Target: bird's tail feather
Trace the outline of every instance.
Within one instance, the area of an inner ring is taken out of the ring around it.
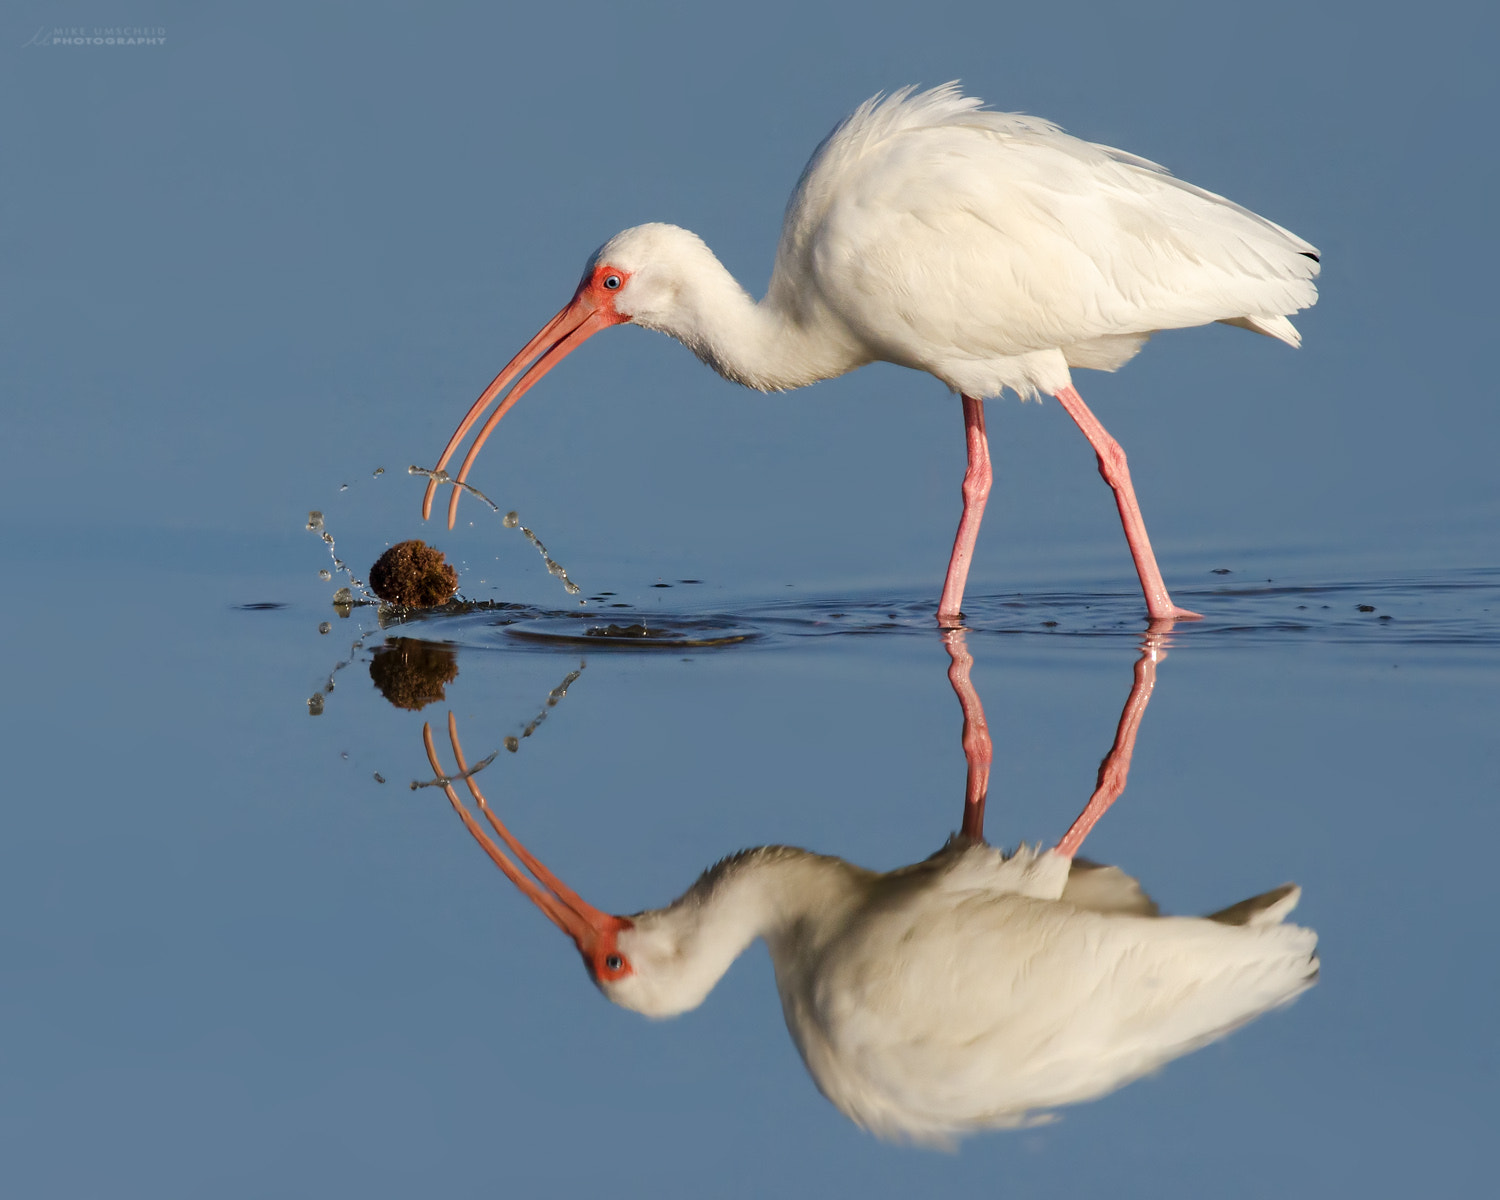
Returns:
[[[1243,926],[1272,925],[1281,923],[1296,905],[1300,897],[1300,886],[1290,883],[1242,901],[1209,915],[1207,919],[1221,924]]]
[[[1301,345],[1301,333],[1285,315],[1262,315],[1222,319],[1221,323],[1242,328],[1283,341],[1295,348]]]

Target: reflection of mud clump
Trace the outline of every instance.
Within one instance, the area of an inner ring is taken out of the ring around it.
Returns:
[[[444,699],[445,685],[458,677],[457,652],[450,646],[409,638],[392,638],[374,651],[369,669],[372,682],[387,700],[397,707],[415,711],[432,702]]]
[[[409,540],[394,545],[384,552],[372,567],[369,576],[370,587],[379,598],[392,604],[406,607],[425,608],[443,604],[456,593],[459,579],[453,567],[445,562],[442,552],[418,540]]]

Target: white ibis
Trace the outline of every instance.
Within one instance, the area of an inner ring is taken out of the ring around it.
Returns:
[[[1317,978],[1316,934],[1282,922],[1300,894],[1288,884],[1205,918],[1162,917],[1135,881],[1117,870],[1070,857],[1072,852],[1023,846],[1007,857],[972,834],[983,815],[966,802],[964,832],[923,862],[883,874],[789,846],[765,846],[731,855],[708,870],[679,899],[662,909],[615,917],[588,904],[534,857],[493,813],[467,767],[451,713],[448,730],[460,774],[508,855],[460,800],[424,725],[426,753],[456,812],[496,865],[575,943],[595,984],[613,1003],[652,1017],[670,1017],[699,1006],[739,953],[759,937],[769,946],[787,1026],[818,1089],[853,1121],[880,1136],[943,1145],[968,1131],[1023,1125],[1032,1113],[1100,1096],[1294,998]],[[973,733],[978,698],[955,682],[965,713],[970,764],[988,763],[987,738]],[[1139,671],[1110,761],[1132,737],[1146,698]],[[1102,807],[1094,803],[1064,841],[1076,846]],[[1101,793],[1124,780],[1123,770],[1101,769]]]
[[[881,360],[929,372],[962,398],[968,461],[962,489],[963,509],[937,612],[942,624],[955,624],[992,475],[982,402],[1008,388],[1025,398],[1053,394],[1087,437],[1114,495],[1152,620],[1194,617],[1173,604],[1151,549],[1123,452],[1072,386],[1071,367],[1116,370],[1156,331],[1222,321],[1297,345],[1301,337],[1286,316],[1316,303],[1317,250],[1284,228],[1133,155],[1072,137],[1042,119],[989,111],[950,84],[921,93],[909,88],[867,100],[815,150],[789,202],[768,293],[755,302],[694,233],[668,224],[645,224],[617,234],[591,256],[573,298],[509,363],[476,401],[447,444],[423,496],[424,519],[457,446],[505,387],[515,384],[475,436],[455,479],[462,483],[497,421],[524,392],[588,337],[611,325],[629,322],[672,335],[727,379],[764,391],[797,388]],[[454,485],[447,518],[452,528],[461,488]]]

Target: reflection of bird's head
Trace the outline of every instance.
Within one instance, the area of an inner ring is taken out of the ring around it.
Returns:
[[[806,886],[814,879],[848,870],[847,864],[791,847],[769,845],[733,854],[711,867],[672,906],[632,915],[615,941],[623,972],[611,980],[595,973],[595,982],[612,1002],[652,1018],[676,1016],[700,1005],[736,958],[756,937],[771,936],[799,913],[820,890]]]
[[[632,918],[632,926],[618,934],[617,953],[625,969],[611,978],[595,972],[595,982],[610,1002],[652,1018],[666,1018],[691,1010],[701,1004],[723,971],[714,971],[701,953],[695,953],[698,941],[696,928],[686,925],[674,908],[639,914]]]

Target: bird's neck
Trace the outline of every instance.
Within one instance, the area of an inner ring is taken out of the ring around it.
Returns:
[[[764,299],[757,303],[705,247],[705,257],[679,285],[679,300],[670,313],[637,317],[637,323],[668,333],[725,378],[760,391],[788,390],[846,373],[871,360],[852,334],[813,297],[796,295],[775,285]]]
[[[680,960],[693,978],[682,980],[686,991],[695,993],[700,1001],[747,946],[757,938],[765,938],[778,962],[784,945],[817,939],[816,930],[839,926],[839,914],[857,906],[874,874],[838,859],[786,846],[768,846],[742,852],[716,864],[666,912],[680,922]]]

